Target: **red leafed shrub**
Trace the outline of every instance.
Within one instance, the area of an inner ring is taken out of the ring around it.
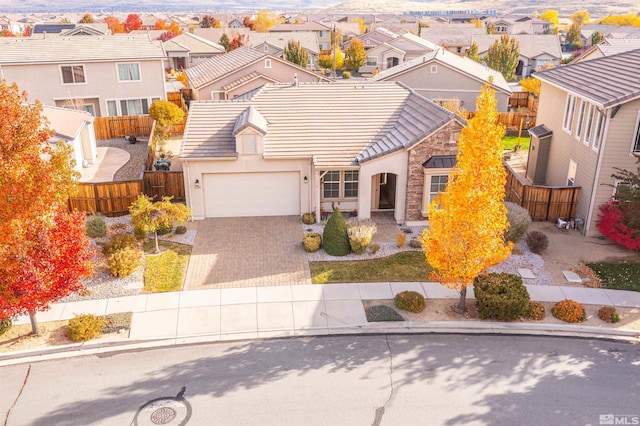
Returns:
[[[599,232],[606,238],[630,250],[640,250],[640,229],[627,226],[624,222],[625,212],[623,206],[614,200],[599,206],[600,214],[596,226]]]

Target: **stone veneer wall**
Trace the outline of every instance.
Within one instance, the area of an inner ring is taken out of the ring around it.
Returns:
[[[422,208],[424,180],[424,169],[422,164],[434,155],[456,155],[458,147],[457,142],[457,137],[463,126],[459,122],[452,120],[435,133],[431,135],[416,145],[409,151],[408,162],[408,168],[407,191],[405,217],[405,221],[421,221],[427,219],[421,214]]]

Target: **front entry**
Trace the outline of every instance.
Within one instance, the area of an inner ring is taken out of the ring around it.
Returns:
[[[397,175],[392,173],[382,173],[372,176],[372,210],[395,210],[396,192],[396,185]]]

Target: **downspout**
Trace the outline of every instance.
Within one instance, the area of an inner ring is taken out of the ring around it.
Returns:
[[[603,137],[598,153],[598,160],[594,176],[594,181],[592,187],[592,191],[585,225],[583,235],[585,235],[590,228],[591,220],[593,216],[593,211],[595,202],[595,198],[597,190],[597,182],[599,181],[599,177],[603,159],[606,142],[608,135],[608,130],[610,122],[612,118],[607,116],[611,110],[609,109],[605,118],[605,126],[603,130]]]

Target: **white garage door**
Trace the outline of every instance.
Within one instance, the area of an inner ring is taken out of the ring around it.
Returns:
[[[230,217],[261,216],[300,215],[300,176],[298,172],[279,172],[277,173],[227,173],[207,174],[203,175],[203,189],[205,197],[205,217]]]

